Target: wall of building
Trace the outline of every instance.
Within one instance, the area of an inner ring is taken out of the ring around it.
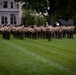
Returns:
[[[19,3],[14,2],[14,0],[4,0],[0,0],[0,26],[1,24],[1,17],[2,15],[7,17],[8,19],[8,24],[10,24],[10,14],[15,14],[15,15],[17,19],[17,24],[18,26],[21,22],[22,12],[21,8],[21,4]],[[3,1],[8,1],[8,8],[3,8]],[[11,1],[13,2],[13,8],[11,8]],[[20,6],[17,6],[18,5]],[[19,7],[19,8],[18,9],[18,7]]]

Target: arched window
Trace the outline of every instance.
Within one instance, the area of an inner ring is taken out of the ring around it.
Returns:
[[[2,16],[1,19],[1,24],[5,24],[6,23],[7,24],[8,23],[7,19],[9,19],[5,16]]]
[[[15,14],[10,14],[10,24],[13,24],[11,25],[16,24],[17,24],[16,18]]]

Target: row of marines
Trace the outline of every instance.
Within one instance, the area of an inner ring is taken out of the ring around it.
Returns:
[[[50,25],[44,26],[39,26],[39,27],[35,25],[33,26],[34,27],[30,26],[27,27],[23,25],[19,26],[12,26],[8,25],[10,26],[6,25],[7,26],[2,26],[0,29],[1,34],[2,32],[3,38],[8,39],[10,39],[10,35],[13,34],[13,37],[21,39],[24,39],[25,37],[30,38],[36,39],[39,38],[45,38],[49,40],[47,41],[51,41],[51,38],[58,38],[56,39],[68,38],[73,39],[73,36],[75,27],[73,25],[69,26],[58,26],[54,27]]]

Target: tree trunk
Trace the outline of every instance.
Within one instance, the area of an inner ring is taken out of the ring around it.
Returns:
[[[48,14],[49,18],[48,21],[49,25],[54,25],[54,19],[55,7],[55,0],[48,0],[50,5],[50,9],[48,10]]]
[[[48,22],[49,25],[54,25],[54,13],[50,13],[49,15]]]

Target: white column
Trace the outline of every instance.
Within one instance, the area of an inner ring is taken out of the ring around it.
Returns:
[[[12,7],[11,6],[11,4],[9,0],[8,2],[8,8]]]
[[[1,24],[1,13],[0,15],[0,26]]]
[[[8,23],[10,26],[10,14],[8,14]]]
[[[21,18],[19,18],[19,24],[21,24]]]
[[[14,0],[14,4],[13,4],[15,9],[17,9],[17,5],[15,1]]]
[[[16,14],[16,17],[17,25],[19,25],[19,14]]]
[[[16,2],[14,0],[13,5],[14,9],[16,9]]]

